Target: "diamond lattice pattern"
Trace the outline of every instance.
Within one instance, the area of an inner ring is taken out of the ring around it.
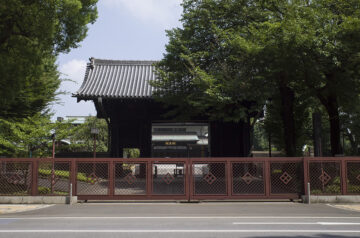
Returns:
[[[172,182],[174,179],[174,177],[169,173],[168,173],[162,178],[165,183],[168,184],[172,183]]]
[[[248,171],[242,178],[247,185],[248,183],[248,185],[252,183],[254,179],[254,178]]]
[[[210,185],[214,183],[217,178],[210,172],[204,176],[204,180],[209,184],[210,184]]]
[[[320,181],[325,185],[328,184],[331,179],[331,176],[323,170],[321,175],[319,177]]]
[[[286,186],[292,179],[292,177],[286,172],[284,172],[280,178],[280,179]]]
[[[136,182],[136,178],[132,173],[131,171],[125,178],[125,181],[130,185],[134,184]]]

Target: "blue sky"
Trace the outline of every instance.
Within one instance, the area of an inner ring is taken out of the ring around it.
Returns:
[[[74,82],[67,81],[62,83],[60,90],[68,93],[59,97],[61,103],[51,106],[55,117],[97,115],[92,102],[83,102],[77,103],[75,98],[71,97],[71,93],[76,92],[80,87],[84,77],[86,65],[90,57],[104,59],[127,60],[160,60],[165,50],[165,45],[168,40],[164,30],[180,26],[179,20],[181,15],[182,9],[180,5],[181,0],[99,0],[98,7],[98,18],[94,25],[89,25],[88,37],[78,47],[67,54],[60,55],[58,59],[59,70],[62,74],[62,78],[70,79]]]

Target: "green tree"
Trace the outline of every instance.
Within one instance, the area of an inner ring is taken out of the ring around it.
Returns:
[[[181,114],[197,115],[201,114],[206,115],[211,119],[237,122],[243,120],[255,122],[249,118],[261,115],[261,111],[267,95],[267,91],[260,88],[262,79],[254,75],[256,54],[259,49],[256,45],[243,39],[248,35],[249,19],[262,21],[264,17],[262,12],[257,8],[255,1],[214,1],[208,0],[204,1],[188,0],[183,2],[183,28],[177,28],[167,32],[169,40],[163,60],[157,64],[157,71],[161,79],[153,84],[157,89],[157,95],[160,100],[171,105],[176,105],[174,113],[181,112]]]
[[[340,112],[348,113],[352,103],[358,100],[360,28],[359,1],[321,0],[310,1],[302,0],[251,1],[209,0],[200,1],[188,0],[183,2],[184,12],[182,20],[184,28],[178,28],[168,32],[169,40],[164,58],[157,66],[160,79],[155,85],[158,89],[158,97],[165,102],[176,105],[182,111],[202,113],[224,120],[236,121],[258,115],[266,101],[271,103],[268,107],[270,119],[280,123],[282,129],[276,131],[287,156],[299,155],[303,144],[309,137],[307,131],[309,120],[310,107],[323,105],[329,117],[331,149],[333,155],[341,153],[340,138]],[[319,103],[311,102],[315,98]]]
[[[51,122],[49,114],[36,113],[35,115],[21,119],[12,120],[0,119],[0,156],[13,157],[46,157],[51,156],[52,148],[52,141],[51,137],[53,132],[56,132],[56,139],[59,141],[68,137],[73,134],[76,129],[72,126],[71,122]]]
[[[359,155],[360,149],[359,151],[360,145],[360,109],[358,104],[354,104],[352,109],[350,113],[344,113],[344,112],[340,114],[342,125],[343,125],[342,129],[343,137],[344,135],[349,144],[350,148],[350,150],[349,151],[344,151],[344,153],[346,152],[346,154],[354,156]]]
[[[343,112],[348,113],[353,110],[353,105],[359,102],[359,95],[360,39],[360,2],[352,0],[348,1],[332,0],[319,0],[312,1],[311,8],[305,11],[301,16],[303,20],[301,25],[303,42],[301,55],[302,61],[300,65],[304,74],[303,78],[308,88],[318,99],[327,112],[330,124],[330,133],[331,151],[333,155],[342,153],[341,142],[340,138],[341,128],[340,114]]]
[[[158,72],[161,80],[155,83],[160,100],[177,105],[181,111],[190,106],[194,112],[208,114],[211,118],[232,121],[245,120],[255,122],[266,102],[273,97],[279,98],[281,119],[283,127],[283,138],[285,150],[288,156],[293,156],[297,154],[296,128],[294,116],[295,104],[302,97],[295,94],[295,83],[298,78],[296,70],[297,60],[293,56],[297,53],[292,46],[293,43],[289,37],[293,27],[288,27],[287,22],[280,16],[279,9],[284,12],[291,11],[291,5],[286,1],[269,2],[265,1],[215,1],[211,0],[203,1],[190,0],[184,2],[183,29],[175,29],[168,32],[169,42],[164,58],[158,65]]]
[[[38,75],[38,77],[33,76],[27,78],[24,87],[23,87],[17,91],[17,95],[8,103],[0,104],[0,118],[6,118],[4,119],[31,117],[34,113],[39,112],[43,110],[51,103],[55,101],[58,94],[56,91],[59,87],[61,82],[54,56],[50,56],[43,59],[42,63],[39,67],[42,73]],[[1,98],[7,101],[7,99]]]
[[[54,96],[54,91],[55,77],[51,77],[51,82],[47,78],[49,72],[54,72],[53,70],[49,70],[48,67],[55,67],[55,62],[54,58],[61,52],[67,52],[72,48],[77,47],[79,42],[83,40],[86,35],[88,23],[92,23],[96,20],[97,14],[96,4],[98,0],[53,0],[49,1],[35,0],[0,0],[0,93],[1,97],[0,106],[0,117],[4,118],[19,117],[26,117],[35,113],[44,108]]]
[[[94,135],[90,133],[92,128],[96,128],[99,130],[99,134],[96,137],[96,143],[97,141],[96,150],[98,152],[108,152],[109,145],[108,128],[107,122],[103,119],[99,119],[95,117],[88,117],[84,123],[78,126],[75,133],[70,137],[71,141],[70,150],[80,152],[86,151],[87,152],[93,151],[94,141]]]

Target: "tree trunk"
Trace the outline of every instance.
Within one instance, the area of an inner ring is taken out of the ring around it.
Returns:
[[[296,140],[295,131],[294,108],[294,102],[295,96],[294,91],[283,83],[281,82],[279,86],[280,93],[281,97],[281,113],[284,129],[284,140],[286,156],[291,157],[296,156]]]
[[[322,142],[322,127],[321,114],[320,112],[316,112],[312,114],[313,124],[313,132],[314,156],[317,157],[321,157],[322,155],[322,147],[323,149]]]
[[[332,72],[325,75],[326,76],[327,84],[322,88],[317,90],[317,96],[318,98],[325,108],[328,114],[330,125],[330,134],[331,148],[331,152],[333,156],[343,153],[341,145],[341,141],[340,136],[341,132],[340,127],[339,106],[336,92],[333,91],[329,85],[334,85],[337,79],[336,76],[336,72]]]
[[[330,126],[330,131],[331,151],[332,155],[334,156],[338,154],[342,154],[341,141],[340,136],[341,132],[340,127],[340,121],[338,108],[337,104],[336,99],[333,102],[330,98],[327,110],[329,116]]]
[[[340,136],[341,132],[340,128],[340,124],[339,109],[337,101],[337,97],[334,95],[323,96],[322,94],[318,93],[318,97],[325,108],[328,114],[330,125],[330,134],[331,150],[331,154],[334,156],[342,153],[341,141]]]

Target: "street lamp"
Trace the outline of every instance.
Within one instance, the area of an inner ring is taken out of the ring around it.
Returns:
[[[95,160],[96,157],[96,135],[100,134],[99,133],[99,129],[97,128],[91,128],[91,133],[94,137],[94,141],[93,152],[93,156]]]
[[[52,135],[51,133],[52,145],[52,157],[54,160],[55,156],[55,143],[56,135],[55,130],[51,130]]]

